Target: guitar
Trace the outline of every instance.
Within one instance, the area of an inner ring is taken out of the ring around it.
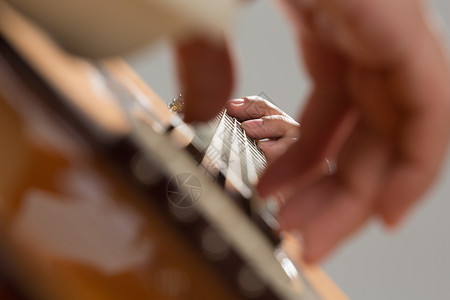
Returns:
[[[6,292],[11,298],[36,299],[298,299],[310,300],[347,299],[319,268],[303,264],[299,258],[301,247],[290,235],[280,237],[276,229],[276,221],[253,193],[251,186],[264,164],[262,155],[249,139],[243,139],[236,123],[224,113],[213,122],[196,129],[184,124],[134,72],[120,59],[90,61],[65,53],[43,32],[5,3],[0,2],[0,115],[2,143],[0,149],[0,263]],[[246,179],[228,167],[222,168],[224,161],[234,161],[232,147],[248,144],[239,154],[246,153]],[[216,133],[224,135],[235,133],[238,138],[229,138],[218,147]],[[217,160],[216,151],[229,147],[228,155]],[[204,134],[215,125],[211,139],[206,146]]]

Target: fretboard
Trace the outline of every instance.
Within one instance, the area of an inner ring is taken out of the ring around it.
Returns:
[[[200,162],[206,173],[221,184],[226,190],[238,192],[247,198],[251,197],[253,188],[266,166],[266,160],[264,154],[257,146],[255,141],[247,136],[240,126],[240,122],[229,116],[224,109],[220,114],[207,124],[196,126],[196,136],[207,145],[203,152],[203,156]]]

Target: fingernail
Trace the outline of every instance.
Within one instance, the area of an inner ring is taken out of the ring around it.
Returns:
[[[238,106],[242,105],[243,103],[244,105],[244,99],[231,99],[233,100],[229,100],[228,102],[233,105]]]
[[[260,139],[262,140],[258,140],[257,143],[259,145],[264,145],[269,146],[277,144],[277,141],[276,140],[266,139]]]
[[[262,139],[257,141],[258,146],[260,144],[270,145],[278,143],[277,142],[277,141],[269,139],[270,138],[265,138],[267,139]]]

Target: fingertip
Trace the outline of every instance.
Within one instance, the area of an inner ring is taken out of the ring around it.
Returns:
[[[295,220],[293,223],[292,216],[292,210],[286,209],[282,206],[281,208],[278,215],[278,221],[282,230],[292,233],[292,232],[296,232],[300,233],[301,231],[297,228],[295,226]]]
[[[225,106],[225,108],[230,116],[237,117],[244,106],[245,102],[245,100],[241,98],[242,99],[234,99],[226,101]]]
[[[330,246],[325,242],[321,241],[320,239],[316,239],[306,236],[305,239],[305,245],[303,253],[303,259],[306,263],[311,264],[316,264],[321,262],[334,250],[334,246]]]
[[[234,99],[226,101],[225,105],[225,109],[226,109],[228,115],[237,119],[237,120],[242,122],[246,118],[242,118],[243,112],[245,109],[245,100],[243,99]]]
[[[303,252],[303,259],[305,263],[310,264],[316,264],[320,262],[323,258],[322,256],[309,250],[310,249],[306,246]]]
[[[311,243],[308,239],[304,232],[294,228],[286,229],[282,227],[282,233],[287,237],[294,240],[299,246],[300,253],[298,253],[304,263],[309,264],[317,264],[326,257],[329,251],[318,251],[314,244],[311,245]]]
[[[232,99],[227,101],[226,106],[229,107],[227,106],[234,107],[238,107],[243,105],[245,101],[243,98],[238,98],[240,99]]]
[[[396,229],[401,226],[401,224],[405,221],[407,214],[406,212],[402,213],[397,213],[390,211],[385,212],[382,216],[383,223],[386,229],[392,231]]]

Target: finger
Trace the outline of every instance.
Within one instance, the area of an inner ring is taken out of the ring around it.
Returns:
[[[297,32],[312,34],[321,39],[325,44],[334,49],[349,60],[357,62],[361,65],[381,68],[394,64],[400,60],[414,47],[417,34],[424,30],[424,9],[420,1],[402,0],[398,1],[382,0],[378,1],[362,0],[316,0],[312,1],[280,0],[280,4],[291,20]]]
[[[403,109],[401,130],[396,139],[396,146],[388,181],[383,194],[380,198],[381,212],[387,225],[393,226],[397,224],[431,184],[441,168],[443,158],[447,151],[450,138],[450,90],[448,84],[450,80],[449,70],[450,68],[435,40],[429,34],[429,40],[425,40],[416,48],[417,54],[410,58],[410,62],[392,75],[391,83],[398,92],[397,102]]]
[[[366,127],[363,123],[359,123],[343,148],[338,160],[338,170],[336,174],[322,180],[311,186],[299,191],[292,197],[288,198],[280,214],[280,220],[283,227],[288,230],[296,230],[301,232],[305,240],[305,259],[311,262],[321,259],[341,241],[356,230],[373,214],[375,202],[380,187],[384,181],[384,177],[390,156],[390,147],[383,138]]]
[[[279,115],[275,115],[273,116],[269,116],[263,117],[259,119],[254,119],[242,122],[241,126],[249,137],[257,140],[269,138],[272,139],[277,139],[286,136],[293,138],[298,137],[299,124],[292,119],[291,118]]]
[[[361,65],[379,68],[394,64],[403,59],[404,55],[410,51],[416,40],[416,34],[424,30],[424,9],[419,3],[420,1],[403,0],[397,1],[382,0],[378,1],[362,0],[318,0],[313,7],[307,9],[311,20],[311,31],[350,60],[354,61]],[[300,10],[305,11],[305,6]]]
[[[352,117],[351,107],[345,86],[346,60],[332,48],[327,45],[311,31],[298,30],[299,43],[306,67],[313,80],[314,88],[305,108],[300,122],[302,126],[302,134],[300,140],[293,145],[286,153],[270,166],[260,180],[258,187],[261,194],[266,196],[281,188],[289,182],[293,183],[295,177],[314,182],[314,178],[308,178],[307,173],[314,174],[320,174],[316,170],[333,149],[333,144],[340,134],[344,139],[344,124],[350,124]],[[287,5],[302,10],[292,1],[285,1]]]
[[[338,149],[353,125],[356,115],[352,107],[346,88],[345,76],[346,61],[331,49],[327,47],[313,35],[307,33],[299,35],[306,66],[314,81],[314,88],[301,117],[302,131],[300,139],[282,156],[268,167],[259,182],[258,189],[262,196],[267,196],[289,184],[293,185],[296,177],[306,179],[308,173],[314,174],[316,169],[327,157]],[[296,179],[295,184],[300,183]]]
[[[339,185],[332,182],[328,192],[333,197],[325,203],[323,198],[317,200],[319,204],[324,204],[318,208],[315,217],[309,216],[310,220],[301,231],[305,245],[303,256],[304,260],[309,263],[318,262],[323,259],[343,241],[347,237],[361,227],[372,215],[372,206],[366,203],[355,201],[359,200],[351,194],[347,194],[345,190],[341,190]],[[310,192],[312,197],[317,194],[318,190]],[[323,189],[325,185],[321,184],[317,188]]]
[[[264,153],[266,157],[267,162],[270,164],[286,151],[295,141],[297,139],[289,137],[285,137],[277,140],[268,140],[258,141],[258,146]]]
[[[213,117],[218,114],[225,101],[230,98],[233,84],[233,71],[232,58],[225,40],[222,44],[208,41],[199,38],[181,42],[175,45],[175,55],[181,91],[185,101],[184,114],[186,122],[197,121],[205,121]]]
[[[264,116],[277,115],[285,115],[282,111],[274,105],[261,97],[257,96],[251,96],[247,97],[244,97],[240,99],[236,99],[228,101],[226,105],[227,111],[229,115],[234,117],[240,121],[243,121],[253,119],[258,119]]]
[[[310,0],[279,0],[275,2],[277,3],[286,15],[293,25],[294,29],[298,31],[311,31],[313,27],[313,12],[317,9],[318,1]]]
[[[321,168],[324,160],[338,152],[338,150],[352,128],[354,123],[358,116],[346,103],[338,100],[332,101],[328,101],[327,97],[322,97],[321,92],[316,90],[316,94],[312,96],[305,111],[305,115],[302,119],[302,130],[300,138],[277,160],[273,164],[269,165],[259,182],[258,187],[260,194],[264,197],[269,195],[280,189],[301,184],[300,179],[304,180],[309,175],[317,174],[317,168]]]

